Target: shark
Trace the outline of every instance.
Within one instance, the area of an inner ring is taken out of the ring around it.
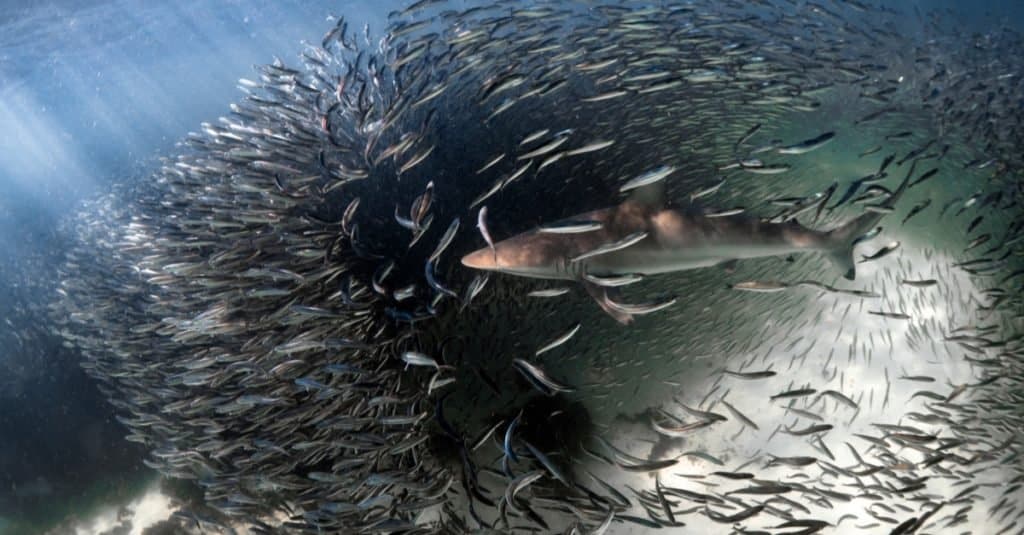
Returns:
[[[580,214],[498,241],[464,256],[460,262],[468,268],[539,279],[576,281],[583,285],[602,309],[620,323],[630,324],[635,314],[614,302],[618,288],[600,281],[616,277],[638,277],[718,266],[733,270],[739,260],[813,252],[823,253],[847,280],[856,278],[853,248],[857,239],[877,225],[906,187],[907,181],[875,210],[868,211],[833,229],[817,230],[805,227],[794,219],[778,223],[742,213],[730,215],[709,214],[692,206],[674,208],[666,202],[664,180],[633,190],[628,198],[617,205]]]

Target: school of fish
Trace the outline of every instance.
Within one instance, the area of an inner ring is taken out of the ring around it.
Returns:
[[[176,512],[183,531],[265,533],[893,533],[1024,533],[1024,300],[1024,151],[1024,36],[1003,27],[984,34],[961,32],[954,15],[862,0],[696,0],[674,3],[575,1],[461,3],[421,0],[392,15],[380,37],[342,17],[291,66],[276,60],[239,84],[243,96],[223,118],[202,125],[154,175],[121,184],[61,223],[76,240],[66,252],[49,317],[65,343],[79,350],[128,434],[150,452],[147,464],[168,477],[190,480],[203,490],[205,506]],[[583,215],[611,206],[654,206],[653,195],[714,242],[722,229],[835,229],[855,219],[871,224],[842,240],[848,258],[838,271],[818,253],[702,257],[681,270],[590,269],[653,244],[653,230],[608,231],[609,220]],[[552,246],[559,277],[523,278],[511,273],[505,239],[524,233]],[[476,269],[459,261],[472,252],[498,269]]]

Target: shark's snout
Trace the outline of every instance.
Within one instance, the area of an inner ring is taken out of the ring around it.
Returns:
[[[471,268],[481,270],[492,270],[496,269],[495,257],[493,249],[488,248],[483,248],[464,256],[461,260],[462,265]]]

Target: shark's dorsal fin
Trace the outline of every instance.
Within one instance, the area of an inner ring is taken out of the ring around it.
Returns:
[[[632,191],[628,199],[629,200],[650,208],[661,208],[665,206],[665,180],[660,180],[653,183],[643,186],[637,188]]]

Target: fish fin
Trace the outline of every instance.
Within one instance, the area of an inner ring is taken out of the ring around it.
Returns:
[[[738,259],[729,259],[716,264],[723,269],[726,273],[731,274],[735,272],[737,268],[739,263]]]
[[[856,271],[853,259],[853,249],[857,238],[874,227],[882,219],[882,214],[868,212],[837,228],[825,233],[826,241],[825,248],[830,260],[847,280],[854,280],[856,276]]]
[[[588,293],[606,313],[622,325],[628,325],[632,323],[634,319],[633,315],[616,310],[609,305],[607,293],[608,289],[587,281],[581,281]]]
[[[845,278],[849,280],[854,280],[856,275],[853,259],[853,249],[856,239],[871,230],[882,219],[884,214],[880,213],[868,212],[837,228],[826,233],[826,247],[830,259],[840,270]],[[897,188],[881,206],[893,208],[908,188],[914,171],[913,164],[906,176]]]
[[[664,206],[666,201],[665,184],[665,180],[660,180],[653,183],[634,189],[627,200],[629,200],[651,208],[660,208]]]
[[[854,280],[856,276],[856,271],[853,259],[852,246],[846,248],[834,249],[829,252],[829,259],[838,270],[842,273],[844,278],[848,280]]]

